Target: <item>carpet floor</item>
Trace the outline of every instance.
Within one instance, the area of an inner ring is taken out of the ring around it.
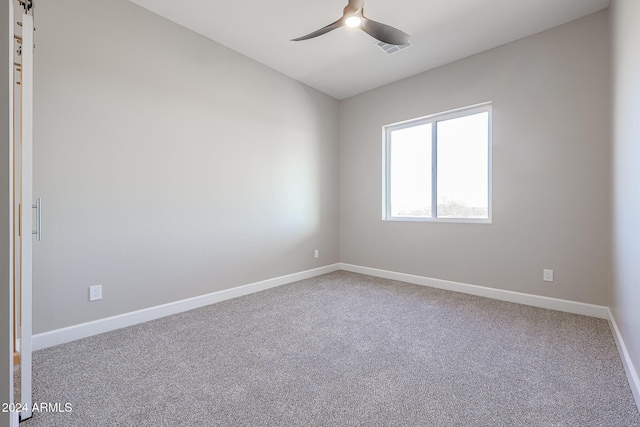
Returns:
[[[153,426],[617,426],[640,426],[640,417],[607,321],[339,271],[168,317],[34,352],[34,402],[71,403],[72,412],[40,412],[20,425],[24,427]]]

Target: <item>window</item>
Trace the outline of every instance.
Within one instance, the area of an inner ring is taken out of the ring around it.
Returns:
[[[463,222],[491,223],[491,104],[483,104],[391,125],[384,126],[384,206],[383,219],[390,220]]]

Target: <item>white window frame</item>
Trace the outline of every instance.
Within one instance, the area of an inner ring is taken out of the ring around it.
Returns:
[[[492,224],[492,218],[492,106],[490,102],[470,106],[396,123],[383,126],[383,170],[382,219],[386,221],[425,222],[464,223],[485,224]],[[437,145],[437,122],[463,117],[484,112],[488,112],[488,209],[487,218],[437,218]],[[431,217],[400,217],[391,215],[391,179],[390,175],[391,165],[391,133],[394,131],[426,124],[431,124],[432,140],[432,149],[431,166],[432,172]]]

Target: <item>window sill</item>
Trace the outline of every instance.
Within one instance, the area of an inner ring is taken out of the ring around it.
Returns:
[[[492,224],[492,218],[432,218],[410,217],[390,217],[388,218],[383,218],[383,221],[396,222],[410,222],[433,223],[448,223],[471,224]]]

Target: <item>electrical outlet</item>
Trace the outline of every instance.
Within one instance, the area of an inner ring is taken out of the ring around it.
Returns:
[[[94,285],[89,287],[89,300],[90,302],[100,300],[102,299],[102,285]]]
[[[554,271],[550,269],[544,269],[543,272],[543,280],[547,282],[553,282],[554,280]]]
[[[314,258],[319,258],[319,249],[316,249],[314,252]]]

